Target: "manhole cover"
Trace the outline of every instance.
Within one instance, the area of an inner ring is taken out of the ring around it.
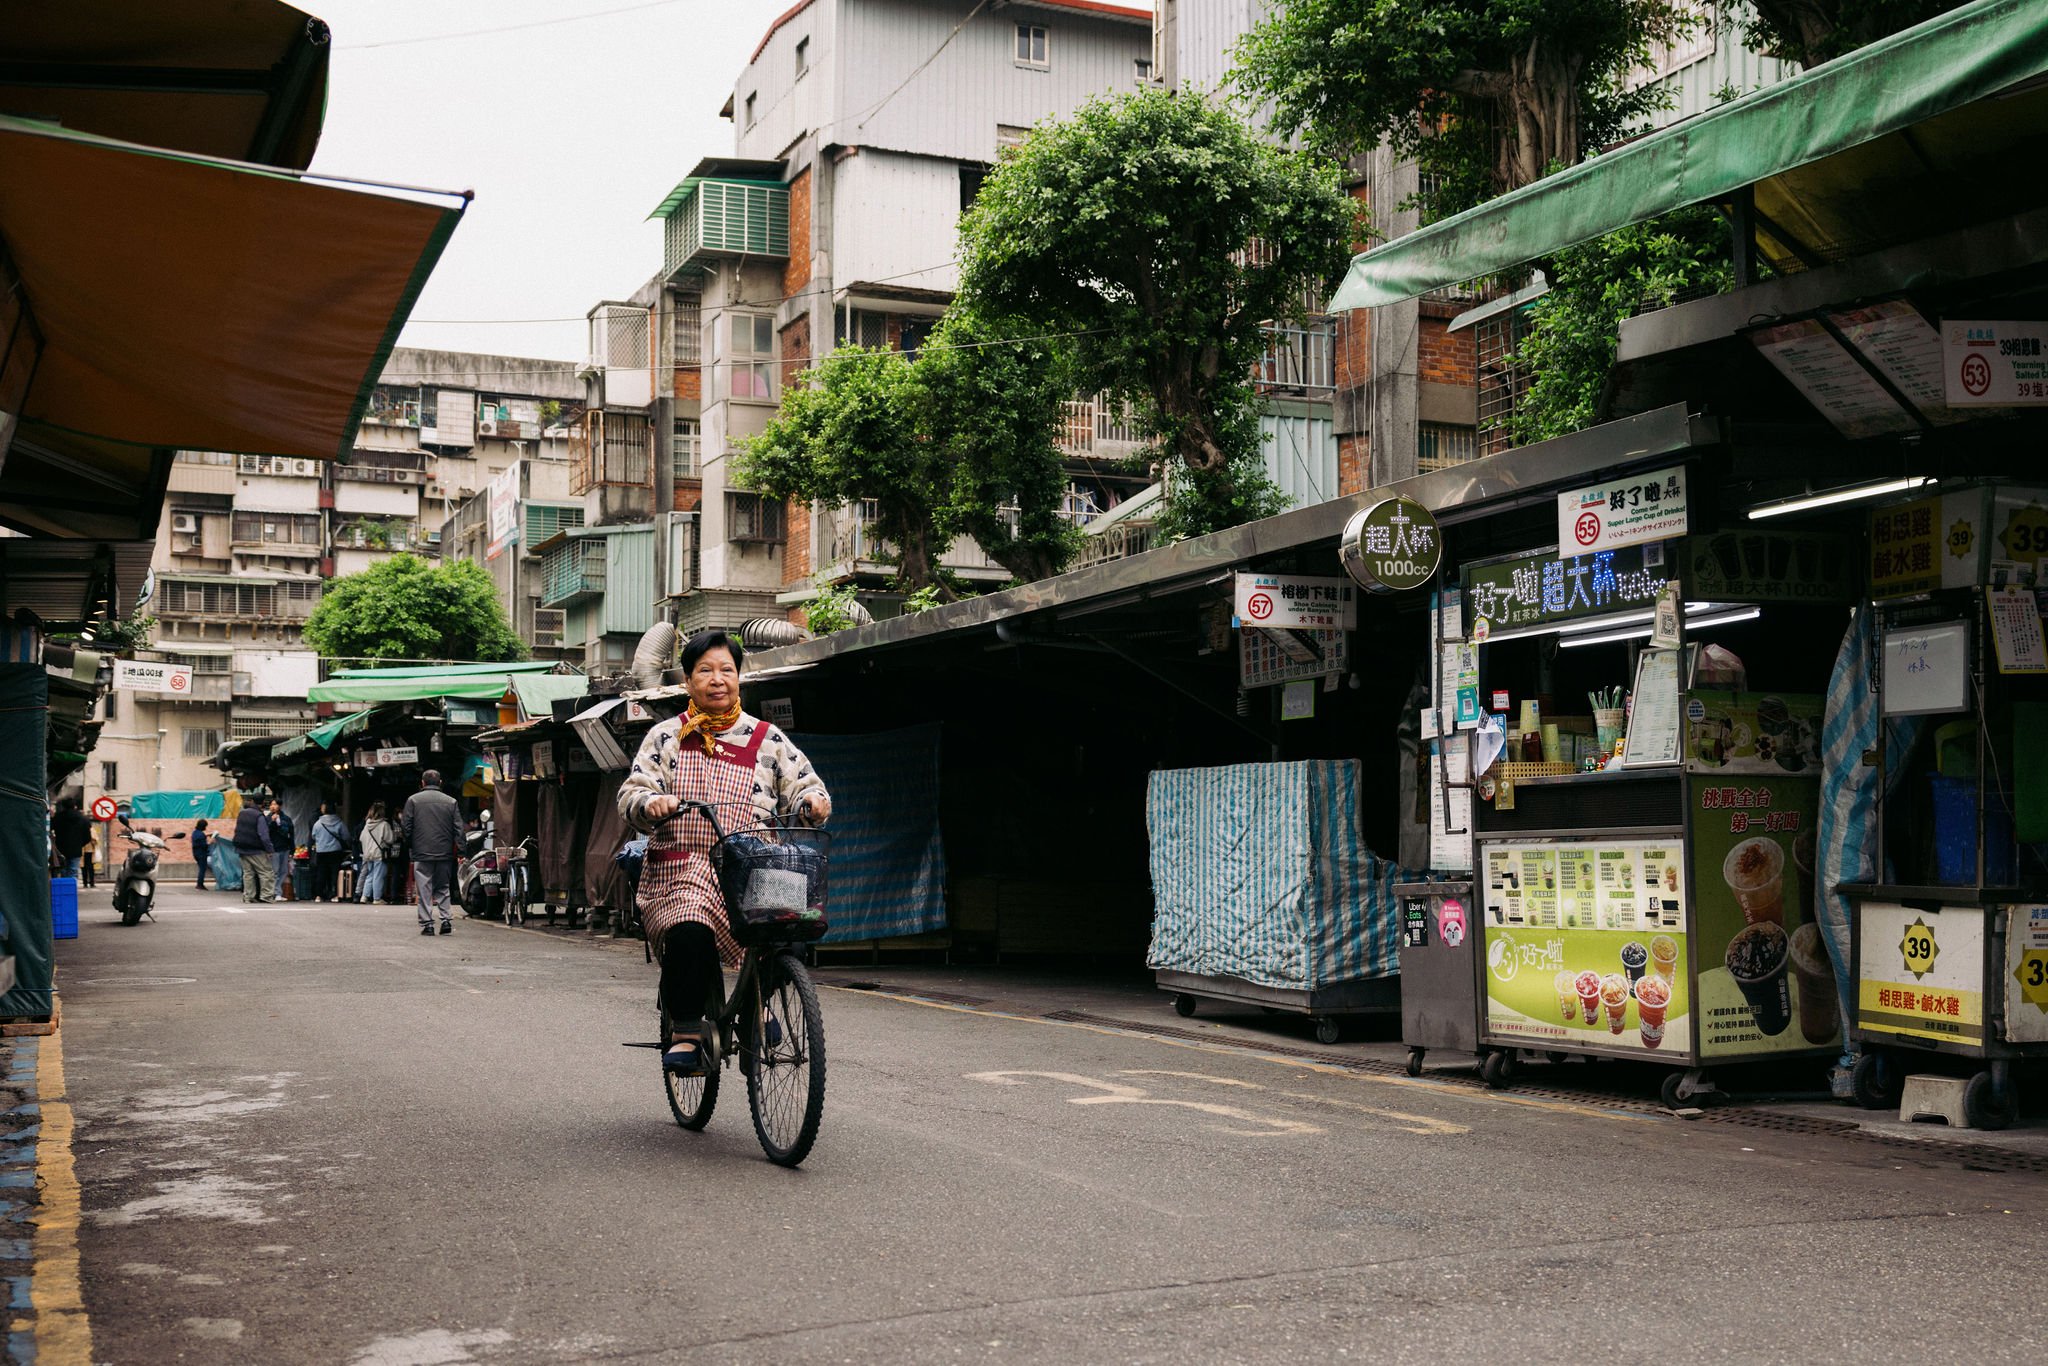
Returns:
[[[197,979],[185,977],[128,976],[124,977],[106,977],[80,980],[79,985],[116,987],[137,987],[178,985],[194,983]]]

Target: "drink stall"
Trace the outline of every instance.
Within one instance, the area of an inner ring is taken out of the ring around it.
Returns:
[[[1876,803],[1877,880],[1842,886],[1853,908],[1855,1034],[1861,1048],[1852,1076],[1853,1098],[1870,1109],[1896,1105],[1907,1071],[1963,1074],[1962,1114],[1971,1127],[2001,1129],[2018,1116],[2017,1062],[2048,1056],[2048,754],[2048,654],[2042,620],[2048,548],[2048,490],[1984,482],[1877,509],[1871,514],[1873,645],[1870,674],[1884,728],[1873,760],[1880,766],[1883,796]]]
[[[1438,602],[1439,675],[1431,720],[1439,745],[1432,772],[1434,868],[1462,867],[1456,830],[1469,830],[1479,969],[1477,1037],[1488,1082],[1509,1082],[1521,1054],[1624,1058],[1670,1066],[1661,1094],[1672,1105],[1714,1090],[1711,1067],[1836,1053],[1840,1038],[1835,979],[1816,919],[1815,828],[1820,799],[1822,696],[1855,587],[1850,542],[1829,532],[1750,528],[1690,534],[1687,467],[1630,472],[1559,497],[1559,546],[1468,564]]]

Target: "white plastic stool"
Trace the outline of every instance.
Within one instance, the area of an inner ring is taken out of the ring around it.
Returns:
[[[1922,1074],[1908,1076],[1905,1080],[1901,1097],[1900,1120],[1904,1122],[1935,1118],[1943,1119],[1952,1128],[1968,1128],[1964,1099],[1967,1079],[1947,1076]]]

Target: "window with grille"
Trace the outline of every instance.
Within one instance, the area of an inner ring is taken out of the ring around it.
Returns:
[[[723,358],[727,392],[733,398],[773,399],[776,395],[773,318],[769,314],[730,313],[718,333],[727,342],[728,354]]]
[[[786,540],[785,507],[781,502],[756,493],[729,491],[727,495],[727,540],[736,543],[780,544]]]
[[[207,727],[182,727],[183,755],[189,758],[210,758],[222,745],[222,733],[220,729]]]
[[[1447,468],[1473,460],[1477,455],[1476,430],[1468,426],[1423,422],[1418,425],[1418,470],[1425,472]]]
[[[1016,24],[1016,64],[1045,70],[1049,65],[1048,44],[1048,31],[1044,25]]]
[[[701,477],[701,432],[699,419],[690,418],[675,420],[672,441],[672,482]]]
[[[848,308],[840,313],[840,335],[837,342],[841,345],[857,345],[873,349],[885,349],[888,345],[888,315],[876,311]]]
[[[103,760],[100,765],[100,785],[103,791],[115,792],[120,790],[118,763]]]
[[[116,720],[118,715],[119,691],[114,689],[110,689],[103,695],[103,705],[102,716],[104,720],[110,721]]]
[[[239,716],[230,719],[227,736],[232,743],[290,734],[305,729],[309,718],[278,716]]]
[[[164,663],[191,669],[195,674],[224,675],[232,672],[232,660],[230,656],[222,654],[188,655],[165,651],[160,653]]]
[[[232,516],[231,540],[236,544],[291,544],[317,546],[321,538],[321,519],[317,514],[303,515],[237,511]]]
[[[1475,328],[1477,381],[1477,431],[1478,455],[1493,455],[1509,449],[1513,444],[1507,424],[1528,391],[1533,376],[1519,357],[1529,326],[1528,310],[1517,307],[1481,321]]]
[[[700,297],[696,295],[678,295],[672,299],[673,319],[673,364],[680,366],[695,366],[701,364],[702,314]]]
[[[997,124],[996,141],[999,158],[1014,152],[1023,146],[1032,131],[1028,126]]]

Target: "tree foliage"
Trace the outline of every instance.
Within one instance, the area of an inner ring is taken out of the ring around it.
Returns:
[[[1641,311],[1732,288],[1731,235],[1725,220],[1709,207],[1695,206],[1626,228],[1553,257],[1551,290],[1534,304],[1531,331],[1514,358],[1534,376],[1530,387],[1508,421],[1516,443],[1525,444],[1576,431],[1597,421],[1599,398],[1617,355],[1619,322]]]
[[[1424,210],[1438,217],[1535,181],[1556,167],[1571,165],[1655,106],[1657,91],[1625,88],[1625,77],[1658,43],[1682,36],[1701,20],[1679,0],[1287,0],[1240,42],[1234,81],[1253,102],[1271,105],[1275,130],[1300,135],[1310,147],[1340,157],[1384,145],[1417,162],[1425,177]]]
[[[525,658],[526,649],[508,621],[488,571],[471,560],[453,560],[436,565],[406,552],[379,561],[366,570],[332,581],[307,620],[303,636],[321,655],[334,659],[509,661]]]
[[[998,324],[967,307],[954,307],[936,330],[914,364],[923,428],[948,461],[953,481],[942,525],[973,537],[978,545],[1019,580],[1028,582],[1062,573],[1080,549],[1081,533],[1063,514],[1068,482],[1057,439],[1066,403],[1075,397],[1076,383],[1071,347],[1060,340],[1033,336],[1027,323]]]
[[[1342,271],[1357,233],[1355,208],[1328,167],[1268,145],[1231,115],[1190,92],[1148,90],[1091,101],[1069,120],[1042,126],[992,172],[962,225],[962,299],[979,314],[1042,333],[1070,336],[1078,388],[1128,404],[1138,427],[1176,477],[1168,483],[1182,495],[1181,529],[1192,533],[1232,524],[1272,503],[1259,455],[1253,369],[1264,347],[1263,322],[1297,317]]]
[[[1723,6],[1723,10],[1744,15],[1744,39],[1750,46],[1809,68],[1960,6],[1967,0],[1748,0],[1745,4]]]

